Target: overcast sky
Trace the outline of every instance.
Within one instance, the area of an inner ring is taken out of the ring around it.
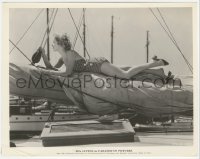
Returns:
[[[114,64],[118,65],[133,66],[142,64],[146,62],[146,51],[145,47],[146,39],[146,30],[150,31],[149,35],[150,45],[149,44],[150,57],[156,55],[160,58],[166,59],[171,64],[165,68],[165,72],[171,71],[175,74],[187,75],[191,74],[183,58],[180,53],[163,30],[148,8],[141,8],[111,9],[90,9],[86,9],[86,38],[87,48],[90,56],[97,57],[102,56],[110,60],[110,56],[111,40],[110,36],[111,28],[111,16],[114,15]],[[192,44],[192,8],[160,8],[161,11],[168,25],[183,53],[190,63],[192,65],[192,51],[193,53]],[[15,44],[34,19],[41,9],[10,9],[9,30],[9,37]],[[45,31],[46,23],[46,13],[44,9],[41,15],[18,45],[19,48],[30,58],[40,45]],[[67,33],[73,43],[76,30],[71,18],[67,9],[59,9],[54,23],[50,37],[51,44],[53,39],[53,34],[60,34]],[[10,54],[10,62],[26,64],[30,62],[16,49]],[[77,24],[78,23],[83,9],[71,9],[71,11]],[[51,61],[54,65],[59,57],[58,53],[52,51],[52,47],[50,47],[51,57]],[[80,39],[78,39],[75,49],[81,55],[83,55],[83,47]],[[159,15],[155,8],[155,14]],[[13,46],[10,43],[10,50]],[[82,27],[80,32],[82,36]]]

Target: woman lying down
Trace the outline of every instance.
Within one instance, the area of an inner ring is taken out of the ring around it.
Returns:
[[[154,57],[151,62],[145,64],[130,68],[126,71],[110,63],[106,58],[102,57],[95,57],[97,58],[87,60],[76,52],[76,51],[71,49],[71,44],[67,35],[65,34],[61,36],[55,35],[52,46],[54,51],[58,52],[61,56],[57,63],[56,63],[54,67],[52,66],[47,57],[45,53],[45,51],[41,46],[36,53],[32,58],[33,63],[36,63],[37,54],[41,54],[45,64],[48,69],[56,70],[56,69],[61,67],[64,63],[66,69],[63,72],[59,71],[55,71],[56,75],[63,75],[67,76],[72,74],[74,72],[86,72],[99,73],[104,74],[108,76],[121,78],[125,79],[129,79],[135,75],[147,69],[160,66],[164,66],[169,64],[168,62],[162,59],[157,59],[157,57]],[[54,72],[53,70],[52,73],[54,73]]]
[[[51,69],[51,73],[57,75],[68,76],[74,73],[75,72],[85,72],[100,73],[109,76],[126,79],[129,79],[135,75],[148,69],[160,66],[164,66],[169,64],[168,62],[162,59],[158,59],[157,57],[152,58],[152,61],[148,63],[134,67],[130,68],[126,71],[110,63],[106,58],[102,57],[95,57],[97,58],[87,60],[76,52],[76,51],[71,49],[71,44],[67,35],[65,34],[63,35],[55,35],[52,46],[54,51],[59,53],[61,57],[55,65],[56,66],[52,66],[47,57],[45,53],[45,50],[41,47],[39,47],[39,48],[32,58],[33,63],[38,63],[40,59],[40,57],[42,57],[44,62],[47,69]],[[116,114],[111,116],[107,115],[103,115],[98,119],[103,122],[111,121],[117,118]],[[59,68],[64,64],[65,66],[65,71],[61,72],[62,71],[55,71]]]

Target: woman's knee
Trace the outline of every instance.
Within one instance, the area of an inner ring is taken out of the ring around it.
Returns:
[[[129,76],[129,73],[128,72],[121,69],[116,66],[113,65],[108,63],[106,63],[102,65],[101,68],[102,73],[107,74],[105,75],[115,76],[119,78],[127,78],[128,80]]]
[[[130,77],[128,73],[128,72],[122,70],[122,71],[119,72],[115,75],[119,78],[122,78],[129,79]]]
[[[128,72],[124,72],[124,78],[129,79],[133,76]]]

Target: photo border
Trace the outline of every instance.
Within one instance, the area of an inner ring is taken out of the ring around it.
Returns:
[[[3,114],[2,123],[2,132],[3,136],[2,145],[2,154],[6,156],[56,156],[81,155],[88,156],[93,155],[97,156],[102,155],[107,155],[111,156],[116,155],[119,157],[119,155],[128,156],[147,157],[158,156],[162,156],[193,157],[198,154],[199,142],[198,144],[199,138],[199,81],[199,57],[198,53],[199,49],[198,41],[199,43],[198,30],[198,9],[197,3],[55,3],[36,3],[3,3],[3,39],[2,72],[2,92],[3,90],[2,99],[3,106],[2,109]],[[10,148],[9,141],[10,141],[9,136],[9,53],[9,8],[52,8],[103,8],[131,8],[166,7],[193,7],[193,65],[194,71],[193,75],[194,95],[194,117],[193,146],[160,146],[120,147],[116,147],[112,148],[108,147],[83,147],[79,146],[55,147],[20,147]],[[76,150],[91,150],[89,149],[98,150],[102,149],[107,150],[132,149],[134,153],[121,154],[97,153],[77,153]]]

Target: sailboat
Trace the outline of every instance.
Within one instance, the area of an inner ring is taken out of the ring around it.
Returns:
[[[136,114],[150,118],[154,117],[167,116],[174,114],[189,115],[193,115],[193,76],[171,76],[165,75],[163,69],[152,69],[142,72],[131,78],[131,80],[127,80],[106,76],[102,74],[96,74],[88,72],[74,73],[70,76],[64,76],[56,75],[56,73],[52,74],[51,71],[41,67],[37,67],[34,65],[30,65],[22,66],[10,63],[9,68],[9,72],[10,94],[26,97],[35,98],[44,98],[54,102],[70,105],[77,105],[81,110],[85,110],[87,113],[101,116],[113,114],[117,114],[125,110],[129,110]],[[20,50],[16,45],[14,46]]]
[[[23,95],[22,96],[17,93],[13,96],[11,92],[10,94],[10,131],[13,132],[28,132],[33,132],[31,131],[37,132],[41,132],[44,127],[45,123],[51,120],[55,121],[56,122],[65,121],[82,120],[97,119],[98,115],[89,114],[84,111],[80,111],[80,109],[77,109],[77,106],[75,106],[71,103],[66,105],[59,102],[55,103],[55,102],[51,103],[42,97],[39,97],[39,99],[32,98],[28,98]],[[53,15],[54,11],[51,15],[51,19],[49,19],[49,10],[47,7],[46,11],[47,21],[47,25],[46,32],[44,32],[49,34],[50,30],[49,22],[52,20]],[[45,43],[46,45],[47,43],[47,55],[50,60],[49,47],[49,39],[48,37]],[[41,10],[34,21],[39,17],[42,12],[42,10]],[[54,19],[57,12],[56,10],[55,12],[54,17]],[[12,52],[14,48],[12,48],[10,52],[11,53]],[[51,114],[55,114],[52,117]],[[54,109],[53,111],[51,110]]]

